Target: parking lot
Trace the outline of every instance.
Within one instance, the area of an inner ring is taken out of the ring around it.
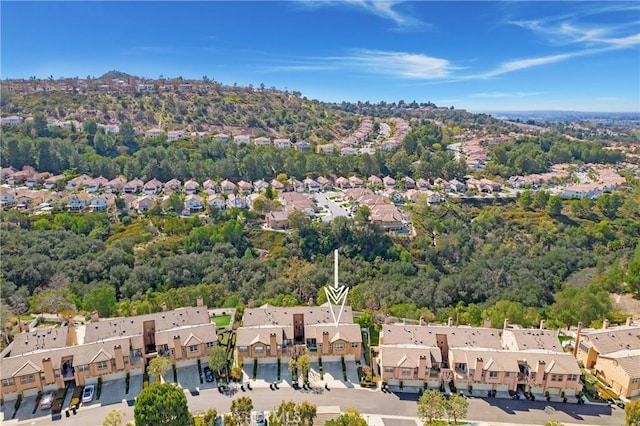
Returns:
[[[135,375],[130,377],[129,392],[125,394],[126,388],[126,382],[124,378],[115,380],[105,381],[102,385],[100,399],[97,399],[97,384],[94,399],[90,402],[81,404],[79,410],[82,411],[83,407],[104,406],[120,404],[124,401],[133,400],[142,391],[143,379],[142,375]],[[30,396],[23,399],[14,419],[21,422],[44,417],[52,418],[51,409],[38,409],[33,413],[37,397],[35,396]],[[5,420],[9,420],[14,412],[15,400],[10,400],[5,402],[2,406],[2,411]],[[61,414],[64,419],[65,411],[69,406],[73,395],[73,386],[67,391]],[[196,368],[196,377],[197,375],[197,366]]]

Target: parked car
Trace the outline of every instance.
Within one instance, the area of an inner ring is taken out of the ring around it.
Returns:
[[[92,401],[93,399],[95,386],[91,384],[84,387],[82,395],[82,403],[87,403]]]
[[[52,407],[55,397],[55,392],[47,392],[42,395],[38,408],[42,410],[50,409]]]
[[[206,381],[209,382],[213,382],[214,378],[213,372],[210,367],[205,367],[203,371],[204,371],[204,376]]]

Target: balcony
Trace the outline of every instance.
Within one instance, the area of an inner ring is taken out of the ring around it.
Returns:
[[[75,368],[69,363],[65,364],[64,364],[61,370],[61,374],[64,381],[74,379],[75,375]]]

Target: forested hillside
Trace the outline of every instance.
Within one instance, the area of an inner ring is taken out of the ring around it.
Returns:
[[[582,321],[588,323],[608,315],[615,319],[607,293],[627,291],[640,293],[637,270],[640,265],[640,211],[638,194],[621,194],[614,213],[600,205],[587,206],[588,214],[569,205],[554,217],[542,207],[523,208],[509,201],[506,205],[472,205],[450,202],[435,208],[417,204],[413,218],[419,235],[413,240],[395,240],[359,216],[352,219],[338,218],[329,225],[299,217],[290,234],[253,229],[236,220],[238,212],[220,213],[208,218],[142,217],[125,224],[110,224],[103,213],[79,214],[60,213],[52,217],[27,217],[13,211],[3,213],[2,234],[2,299],[14,312],[58,312],[68,309],[91,311],[98,308],[104,316],[128,312],[132,303],[144,311],[158,309],[163,301],[173,308],[192,300],[194,295],[201,292],[210,306],[234,306],[253,298],[259,303],[302,303],[312,298],[322,301],[320,287],[332,281],[332,249],[341,249],[340,281],[351,287],[350,302],[354,308],[415,318],[423,314],[430,318],[451,316],[453,308],[463,322],[478,323],[488,314],[499,324],[506,314],[513,321],[532,326],[544,317],[557,326]]]

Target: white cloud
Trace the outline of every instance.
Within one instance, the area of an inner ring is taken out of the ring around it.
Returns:
[[[339,62],[343,62],[346,66],[355,67],[362,71],[409,79],[438,79],[448,77],[454,68],[448,60],[415,53],[384,51],[363,49],[353,50],[353,55],[349,56],[333,58]]]
[[[309,7],[334,6],[346,6],[358,8],[366,12],[387,20],[391,21],[400,29],[415,29],[429,26],[429,24],[423,22],[409,14],[399,11],[398,5],[408,2],[402,0],[296,0],[295,2],[299,4],[303,4]]]

